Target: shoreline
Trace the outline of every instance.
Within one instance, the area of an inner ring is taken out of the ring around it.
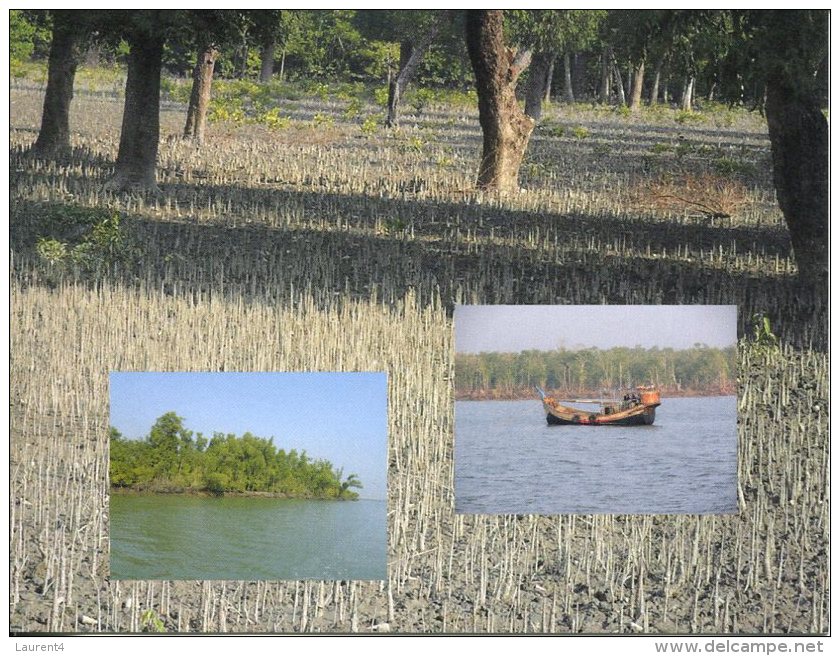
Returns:
[[[331,496],[297,495],[290,495],[285,493],[262,491],[247,491],[243,492],[233,491],[217,494],[204,490],[182,489],[175,490],[171,489],[142,489],[123,487],[111,486],[108,493],[127,496],[147,496],[151,495],[174,496],[193,496],[213,498],[228,497],[251,498],[268,498],[298,500],[352,501],[360,500],[360,498],[342,498]]]
[[[523,389],[517,390],[505,390],[487,389],[468,392],[455,391],[453,397],[455,401],[486,401],[495,400],[499,401],[530,400],[541,401],[535,391]],[[659,388],[661,398],[686,398],[732,396],[737,396],[737,389],[726,388],[710,390],[678,390],[666,388]],[[559,398],[572,397],[598,398],[603,395],[599,391],[587,390],[573,392],[554,390],[546,390],[547,395]]]

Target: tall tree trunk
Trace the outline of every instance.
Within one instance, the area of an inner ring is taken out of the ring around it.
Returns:
[[[508,192],[518,190],[518,173],[530,135],[534,127],[534,121],[524,113],[518,104],[515,95],[515,84],[520,73],[529,63],[529,56],[516,56],[504,45],[502,10],[468,10],[466,21],[466,42],[472,66],[475,74],[479,108],[479,119],[483,134],[483,151],[477,179],[477,187]]]
[[[70,107],[73,96],[73,85],[79,57],[78,46],[78,36],[76,28],[67,12],[55,11],[52,40],[49,56],[47,88],[44,101],[41,125],[38,137],[33,147],[33,153],[41,157],[51,158],[69,152],[71,147],[69,136],[69,119]]]
[[[613,65],[613,73],[615,81],[615,84],[618,96],[619,105],[623,106],[627,105],[623,79],[619,68],[617,65]]]
[[[537,123],[540,121],[542,112],[542,105],[545,95],[545,90],[550,61],[553,57],[545,52],[538,52],[534,54],[531,62],[528,81],[525,91],[525,114],[533,119]]]
[[[270,82],[273,75],[274,68],[275,48],[275,37],[271,34],[267,34],[261,46],[260,55],[261,59],[260,82],[265,83]]]
[[[630,102],[629,107],[631,111],[636,112],[640,111],[641,107],[641,100],[644,80],[645,66],[645,61],[641,60],[635,69],[633,76],[633,82],[630,95]]]
[[[128,190],[146,190],[157,191],[155,174],[160,130],[159,121],[161,63],[163,48],[163,39],[158,35],[133,37],[130,46],[124,108],[119,148],[114,175],[105,185],[106,190],[118,192]]]
[[[801,282],[816,289],[822,297],[827,293],[828,273],[828,188],[829,145],[827,120],[820,110],[820,104],[815,98],[804,97],[792,83],[785,81],[784,75],[770,75],[767,84],[767,97],[765,109],[772,152],[774,181],[778,201],[788,226]]]
[[[599,94],[598,100],[600,104],[608,104],[610,96],[612,61],[612,51],[610,46],[605,46],[602,52],[601,59],[601,70]]]
[[[394,127],[398,125],[399,104],[405,90],[415,75],[424,55],[441,28],[441,22],[435,22],[426,34],[416,43],[405,41],[401,42],[400,49],[400,69],[397,75],[389,84],[388,111],[386,122],[386,127]]]
[[[575,101],[572,78],[571,54],[567,51],[564,55],[563,61],[564,63],[564,88],[563,93],[564,101],[568,103],[574,103]]]
[[[402,80],[399,75],[406,70],[408,63],[416,49],[410,41],[405,40],[400,42],[400,49],[399,68],[397,75],[393,76],[389,73],[387,112],[385,123],[386,127],[396,127],[398,124],[398,118],[399,106],[407,81],[404,76]]]
[[[655,69],[653,82],[649,98],[649,105],[657,105],[659,101],[659,90],[661,75],[663,64],[663,60],[661,57],[657,62]]]
[[[199,53],[193,72],[193,83],[184,132],[184,138],[191,138],[198,144],[203,144],[206,127],[207,114],[210,102],[212,82],[215,64],[219,51],[213,43],[204,47]]]
[[[574,53],[572,61],[572,83],[574,95],[577,99],[589,94],[590,90],[587,86],[589,54],[585,53]],[[594,98],[594,94],[591,96]]]
[[[544,101],[547,105],[551,103],[552,87],[554,71],[555,62],[555,58],[551,56],[546,76],[545,92]]]
[[[284,80],[285,64],[286,54],[286,50],[284,47],[281,54],[281,62],[279,74],[279,79],[281,82]]]
[[[694,89],[695,79],[693,76],[689,76],[684,82],[682,96],[680,102],[680,106],[683,111],[692,111],[693,106],[692,101]]]

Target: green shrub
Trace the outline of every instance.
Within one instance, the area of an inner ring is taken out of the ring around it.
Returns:
[[[167,77],[161,77],[161,91],[162,97],[173,102],[185,103],[189,102],[192,89],[192,83]]]
[[[582,126],[578,126],[574,128],[573,127],[572,132],[573,136],[578,139],[584,139],[590,137],[590,132],[586,127]]]
[[[316,127],[328,127],[334,125],[334,119],[332,116],[318,112],[313,118],[313,125]]]
[[[756,167],[753,163],[749,162],[722,156],[712,162],[713,167],[716,172],[722,175],[740,175],[748,176],[756,174]]]
[[[415,91],[411,96],[410,103],[418,115],[436,100],[436,93],[432,89],[422,88]]]
[[[166,631],[165,626],[163,621],[153,609],[147,609],[142,614],[140,619],[141,623],[142,631],[148,633],[162,633]]]
[[[547,135],[559,138],[563,137],[565,133],[565,128],[560,125],[555,125],[546,123],[542,126],[541,130],[547,134]]]
[[[51,237],[39,237],[36,244],[36,250],[40,258],[52,266],[65,263],[67,256],[67,244]]]
[[[350,120],[354,119],[361,115],[363,107],[363,103],[361,99],[357,97],[353,97],[349,102],[343,113],[344,118]]]
[[[685,140],[681,140],[677,145],[674,151],[676,155],[680,159],[690,154],[694,154],[696,150],[695,145],[690,142]]]
[[[291,125],[291,119],[280,115],[280,110],[277,106],[264,112],[256,117],[257,122],[266,125],[268,128],[276,130],[285,129]]]
[[[209,492],[217,496],[223,496],[225,492],[230,489],[230,483],[227,475],[221,472],[212,472],[206,475],[205,487]]]
[[[52,270],[74,267],[85,273],[96,272],[117,262],[127,262],[131,260],[135,251],[125,230],[119,211],[105,208],[89,208],[77,206],[61,206],[47,215],[47,222],[54,232],[58,233],[61,239],[54,235],[43,235],[38,237],[36,244],[36,252],[41,260],[47,263]]]
[[[361,126],[361,130],[365,135],[370,136],[376,133],[382,123],[383,119],[381,115],[370,115],[366,117]]]
[[[703,114],[689,110],[678,110],[675,114],[674,119],[677,123],[682,124],[697,123],[704,122],[705,118]]]
[[[374,102],[378,105],[383,107],[387,107],[388,103],[389,93],[388,87],[378,87],[373,91]]]

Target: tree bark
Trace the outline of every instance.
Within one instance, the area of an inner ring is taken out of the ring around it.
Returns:
[[[548,68],[546,75],[545,94],[544,101],[547,105],[551,103],[551,99],[553,78],[555,62],[555,58],[553,56],[550,60]]]
[[[157,191],[155,174],[160,130],[159,120],[161,63],[163,48],[163,38],[158,35],[136,36],[131,40],[123,117],[119,148],[114,175],[105,185],[105,190],[117,192],[132,190]]]
[[[265,39],[262,44],[260,54],[261,59],[260,82],[265,83],[270,82],[273,76],[275,52],[275,40],[273,35],[266,35]]]
[[[828,124],[817,99],[803,96],[790,82],[786,82],[782,74],[768,77],[765,110],[772,150],[774,182],[777,198],[789,229],[795,258],[802,283],[817,290],[822,297],[827,294],[828,273],[829,153]]]
[[[409,40],[400,41],[400,49],[399,68],[397,75],[393,76],[389,73],[387,112],[385,123],[386,127],[396,127],[398,124],[398,116],[400,100],[407,84],[407,81],[404,76],[400,80],[400,75],[406,68],[415,50],[413,45]]]
[[[563,93],[564,101],[568,103],[575,103],[572,75],[571,56],[569,52],[565,52],[564,55],[564,88]]]
[[[516,79],[529,62],[530,57],[521,55],[516,56],[504,45],[502,10],[468,10],[466,21],[466,42],[472,66],[475,74],[479,108],[479,119],[483,134],[483,149],[477,180],[477,187],[507,192],[518,190],[518,173],[530,135],[534,127],[534,121],[524,113],[517,103],[515,92]]]
[[[547,53],[543,52],[537,52],[533,57],[530,68],[528,81],[525,92],[525,114],[533,119],[537,123],[540,121],[542,112],[542,104],[545,97],[545,92],[551,56]]]
[[[610,46],[605,46],[602,52],[601,61],[601,75],[598,102],[601,104],[608,104],[610,96],[611,78],[612,52]]]
[[[78,46],[79,37],[70,17],[60,11],[55,13],[52,40],[49,56],[48,77],[40,129],[38,137],[33,147],[33,153],[40,157],[50,158],[69,153],[71,148],[69,134],[69,119],[70,107],[73,96],[73,86],[79,57]]]
[[[198,144],[203,144],[206,127],[207,112],[209,107],[215,62],[219,52],[213,43],[200,50],[193,72],[193,83],[184,132],[184,138],[191,138]]]
[[[649,105],[656,105],[659,101],[659,90],[661,75],[663,64],[663,60],[659,59],[656,65],[653,82],[649,98]]]
[[[623,79],[620,69],[617,65],[613,65],[613,73],[615,81],[615,84],[618,96],[619,105],[623,106],[627,105]]]
[[[415,75],[424,55],[441,28],[440,22],[436,22],[422,38],[415,43],[404,41],[400,43],[400,69],[398,73],[389,84],[388,111],[385,126],[390,127],[397,127],[399,120],[399,106],[403,93]]]
[[[680,106],[683,111],[692,111],[693,106],[692,101],[694,89],[695,78],[691,76],[684,81],[682,96],[680,102]]]
[[[645,61],[641,60],[635,69],[633,76],[633,81],[630,96],[630,100],[629,109],[633,112],[638,112],[641,108],[641,100],[644,80],[645,68]]]
[[[710,102],[713,102],[715,97],[715,93],[717,86],[717,82],[713,81],[710,86],[707,96],[707,100]]]

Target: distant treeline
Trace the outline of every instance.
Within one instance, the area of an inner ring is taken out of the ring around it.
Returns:
[[[324,459],[311,460],[304,451],[276,449],[272,440],[256,437],[247,432],[240,437],[230,434],[215,433],[209,440],[200,433],[195,434],[184,427],[182,418],[171,411],[157,419],[148,436],[142,440],[124,439],[116,428],[110,428],[110,479],[112,487],[145,491],[170,492],[204,492],[221,495],[227,492],[261,494],[305,498],[332,498],[355,499],[359,496],[352,488],[361,488],[362,484],[354,473],[345,478],[341,469],[336,470],[331,463]]]
[[[455,393],[457,398],[513,398],[524,395],[532,395],[534,386],[569,393],[594,393],[639,385],[654,384],[665,394],[731,394],[735,392],[736,370],[736,350],[734,346],[722,349],[698,344],[692,348],[681,350],[653,348],[648,349],[620,347],[604,350],[593,348],[581,350],[525,351],[514,353],[487,352],[476,354],[455,354]]]

